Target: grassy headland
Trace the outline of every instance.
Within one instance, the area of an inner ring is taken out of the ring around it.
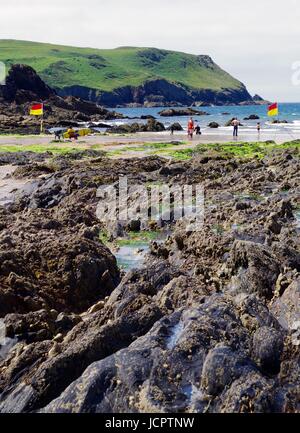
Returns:
[[[103,49],[81,48],[25,41],[11,40],[0,40],[0,58],[8,67],[16,63],[22,63],[33,67],[47,83],[54,88],[62,88],[73,85],[86,87],[105,91],[109,91],[126,86],[138,86],[149,80],[161,78],[193,88],[219,90],[226,88],[237,89],[241,88],[241,83],[214,63],[209,56],[199,56],[179,52],[150,48],[122,47],[114,49]]]

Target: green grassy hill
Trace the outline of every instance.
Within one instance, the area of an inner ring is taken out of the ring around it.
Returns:
[[[79,85],[105,91],[110,91],[127,85],[138,86],[149,80],[157,78],[163,78],[171,82],[179,83],[197,89],[205,89],[220,90],[224,88],[238,89],[242,84],[220,68],[207,56],[199,56],[178,52],[148,48],[123,47],[109,50],[82,48],[13,40],[0,40],[0,61],[5,62],[8,66],[15,63],[23,63],[32,66],[49,85],[56,88],[61,88],[73,85]]]
[[[113,107],[135,103],[144,104],[172,105],[173,104],[189,105],[196,103],[207,105],[216,105],[246,103],[252,99],[245,86],[239,81],[223,70],[207,55],[195,55],[153,48],[122,47],[114,49],[103,49],[81,48],[25,41],[9,40],[0,40],[0,61],[6,63],[8,69],[13,64],[19,63],[28,65],[34,68],[46,83],[57,90],[62,96],[71,95],[80,97],[106,106]]]

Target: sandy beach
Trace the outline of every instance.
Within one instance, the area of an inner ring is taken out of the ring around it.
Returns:
[[[153,148],[148,148],[140,149],[147,144],[170,143],[174,142],[177,150],[181,149],[192,148],[202,144],[234,142],[233,138],[231,133],[217,132],[212,131],[199,136],[194,136],[193,140],[188,140],[186,134],[182,133],[175,133],[171,136],[169,132],[152,132],[121,135],[99,135],[101,134],[87,136],[76,141],[71,141],[67,140],[59,142],[53,142],[53,135],[41,135],[37,136],[31,135],[26,136],[8,135],[4,135],[0,136],[0,151],[7,147],[5,150],[15,150],[14,146],[24,146],[24,150],[31,150],[29,146],[38,146],[47,150],[52,147],[75,148],[86,149],[95,148],[102,149],[107,152],[115,152],[114,157],[142,156],[155,153]],[[272,140],[279,145],[283,143],[297,139],[300,139],[300,133],[291,135],[288,131],[273,132],[267,131],[262,131],[259,137],[257,133],[244,133],[242,130],[236,142],[263,142]],[[137,152],[133,151],[136,147]]]

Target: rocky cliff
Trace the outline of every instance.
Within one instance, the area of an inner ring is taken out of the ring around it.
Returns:
[[[71,95],[96,102],[101,105],[112,107],[128,105],[133,105],[149,106],[153,105],[162,106],[170,105],[174,106],[179,105],[225,105],[245,103],[255,103],[251,96],[244,85],[237,89],[225,88],[221,90],[201,89],[192,89],[177,83],[172,83],[164,79],[156,79],[145,82],[142,86],[128,86],[117,88],[110,92],[98,90],[76,85],[58,89],[59,94],[64,96]]]

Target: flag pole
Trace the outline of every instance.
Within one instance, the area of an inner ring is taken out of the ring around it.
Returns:
[[[43,115],[44,109],[44,105],[42,102],[42,113],[40,123],[40,134],[44,133],[43,132]]]
[[[276,105],[277,103],[277,123],[276,127],[277,126],[275,134],[275,140],[274,140],[276,143],[277,131],[277,127],[279,130],[279,106],[277,101]]]

